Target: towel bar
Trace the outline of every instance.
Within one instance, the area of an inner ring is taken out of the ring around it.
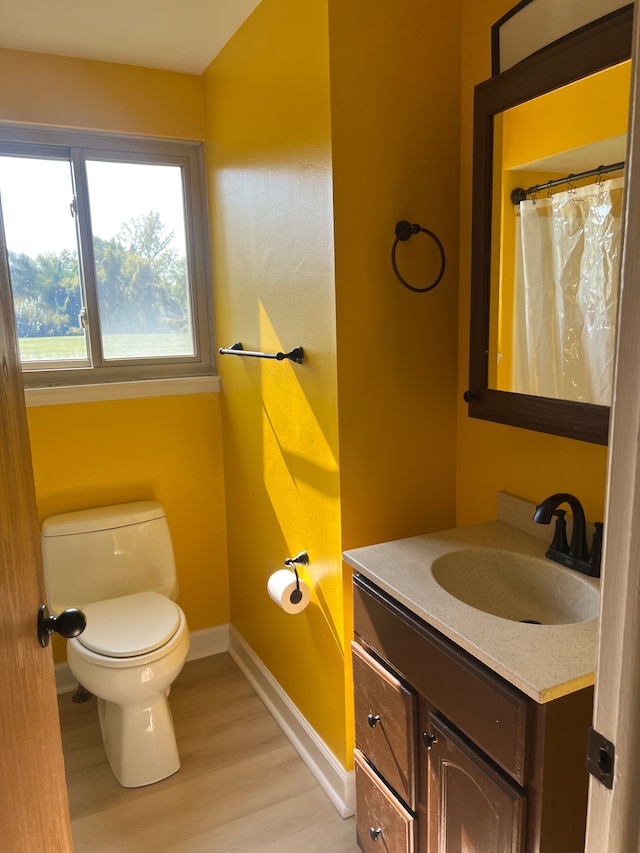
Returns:
[[[304,352],[303,348],[299,346],[294,348],[288,353],[276,352],[278,353],[268,353],[244,350],[242,345],[239,341],[228,348],[220,348],[218,353],[222,354],[235,355],[246,357],[269,359],[274,359],[280,361],[288,359],[302,365],[304,359]]]

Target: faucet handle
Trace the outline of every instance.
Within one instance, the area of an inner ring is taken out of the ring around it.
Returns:
[[[603,522],[595,522],[591,551],[589,558],[589,565],[591,568],[591,576],[596,577],[600,577],[603,528]]]
[[[553,540],[550,547],[554,550],[566,554],[568,553],[569,547],[566,530],[567,530],[566,511],[561,509],[557,509],[551,514],[556,517],[556,522]]]

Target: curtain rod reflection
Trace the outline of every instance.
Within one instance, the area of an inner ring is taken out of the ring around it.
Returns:
[[[608,165],[602,165],[596,168],[578,173],[568,175],[568,176],[550,181],[524,189],[518,187],[513,189],[511,193],[511,200],[514,205],[526,200],[529,195],[533,195],[540,191],[565,184],[588,177],[599,176],[613,172],[623,170],[625,166],[625,161],[620,162]]]

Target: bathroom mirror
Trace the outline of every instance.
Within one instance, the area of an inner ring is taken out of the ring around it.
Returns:
[[[511,67],[540,49],[615,11],[631,4],[626,0],[520,0],[514,7],[505,13],[491,28],[492,58],[492,73],[497,74]]]
[[[470,416],[602,444],[607,443],[614,344],[620,233],[611,237],[611,230],[622,218],[622,180],[629,98],[629,65],[633,7],[628,6],[577,30],[476,87],[474,117],[472,275],[469,389],[465,395]],[[584,222],[582,195],[594,194],[595,224]],[[582,257],[597,254],[597,263],[591,271],[576,259],[578,243]],[[556,282],[558,268],[568,270],[579,263],[574,278]],[[561,232],[568,238],[565,259],[553,242]],[[539,378],[538,362],[551,362],[551,378]],[[540,184],[545,188],[510,197],[515,186],[527,191]],[[603,224],[601,214],[606,207],[615,225]],[[566,222],[578,227],[579,236],[566,232]],[[575,372],[586,365],[589,372],[581,377]],[[587,336],[595,328],[596,338]]]

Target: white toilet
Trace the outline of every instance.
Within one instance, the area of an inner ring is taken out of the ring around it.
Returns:
[[[189,646],[189,634],[184,613],[174,601],[178,591],[173,551],[164,509],[156,502],[138,502],[62,514],[45,520],[42,530],[42,546],[49,610],[55,615],[72,606],[84,611],[88,623],[83,633],[67,642],[67,661],[76,680],[97,697],[99,721],[106,755],[113,772],[122,787],[137,787],[152,784],[178,771],[180,762],[168,698],[170,687],[184,665]]]

